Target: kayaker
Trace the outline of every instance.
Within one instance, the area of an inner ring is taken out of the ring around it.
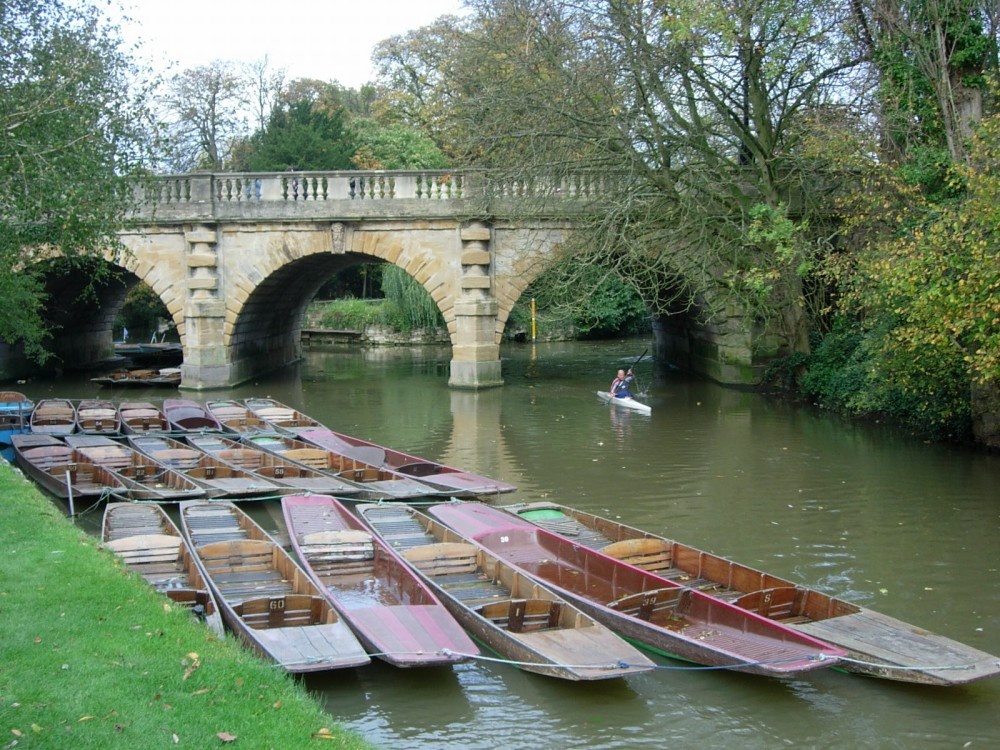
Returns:
[[[635,378],[631,367],[627,372],[623,370],[619,369],[617,375],[612,384],[610,390],[611,395],[617,398],[631,398],[630,387]]]
[[[609,389],[609,393],[613,395],[615,394],[618,384],[623,381],[625,376],[625,372],[623,369],[619,369],[616,376],[613,380]]]

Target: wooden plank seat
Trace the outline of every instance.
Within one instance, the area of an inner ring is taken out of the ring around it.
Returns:
[[[225,449],[218,452],[218,458],[223,461],[236,465],[248,471],[256,471],[261,468],[263,464],[264,456],[262,452],[258,450],[244,449]]]
[[[234,611],[251,627],[259,630],[286,627],[299,627],[320,622],[323,610],[323,600],[319,597],[300,594],[277,596],[266,595],[248,599],[234,606]]]
[[[609,608],[645,621],[659,621],[665,618],[673,618],[681,616],[690,604],[691,592],[682,588],[663,588],[635,593],[618,599],[607,604]]]
[[[125,537],[104,543],[104,547],[119,556],[129,565],[145,564],[163,562],[175,562],[178,557],[182,539],[178,536],[161,534],[144,534]]]
[[[285,422],[293,420],[295,416],[294,410],[284,407],[263,407],[254,410],[254,413],[260,418],[266,421],[270,421]]]
[[[374,575],[375,546],[371,534],[363,530],[347,529],[318,531],[306,534],[300,539],[299,548],[316,573],[326,579],[333,578],[366,578]]]
[[[806,591],[796,587],[775,587],[747,593],[732,601],[735,605],[784,624],[797,624],[811,622],[811,618],[802,613],[802,606]]]
[[[229,601],[289,594],[292,590],[292,583],[284,578],[275,565],[276,545],[270,541],[260,540],[232,540],[210,543],[199,547],[198,552],[207,572],[223,596]]]
[[[193,449],[181,448],[170,448],[150,452],[152,457],[158,461],[171,467],[185,470],[197,467],[203,459],[205,454]]]
[[[648,571],[656,573],[672,568],[672,546],[663,540],[638,538],[616,542],[603,547],[600,551],[604,554]]]
[[[316,448],[299,448],[286,451],[281,454],[283,458],[305,465],[316,470],[324,471],[330,469],[331,455],[328,451]]]
[[[506,599],[510,597],[510,590],[495,578],[487,575],[480,570],[476,548],[468,543],[447,542],[427,544],[407,549],[401,553],[411,564],[457,599],[470,606],[499,599]]]
[[[531,632],[557,627],[559,623],[561,612],[561,602],[539,599],[507,599],[509,600],[489,602],[476,608],[476,612],[493,622],[497,626],[514,633]]]
[[[473,545],[459,542],[440,542],[442,543],[427,544],[405,550],[402,554],[410,562],[422,572],[431,577],[445,576],[461,573],[468,573],[478,571],[477,550]]]

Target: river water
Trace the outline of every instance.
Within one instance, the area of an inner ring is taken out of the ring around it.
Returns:
[[[500,502],[548,499],[625,521],[856,602],[998,655],[1000,650],[1000,457],[922,442],[877,425],[857,426],[818,412],[727,389],[668,370],[654,373],[648,359],[636,368],[654,413],[648,416],[611,409],[594,396],[646,342],[506,345],[502,352],[505,387],[477,393],[447,388],[449,350],[397,348],[311,352],[300,366],[229,390],[188,396],[210,398],[269,396],[299,408],[337,430],[514,483],[520,489]],[[483,660],[441,670],[400,670],[379,664],[305,679],[333,717],[383,748],[681,748],[1000,748],[1000,678],[954,689],[918,687],[825,670],[787,681],[698,669],[681,662],[655,657],[660,670],[626,679],[573,685]],[[83,377],[21,385],[31,397],[161,398],[171,393],[99,390]],[[259,508],[255,514],[279,525],[280,512]]]

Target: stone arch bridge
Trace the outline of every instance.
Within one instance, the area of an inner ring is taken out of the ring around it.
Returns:
[[[599,180],[581,177],[554,184],[487,181],[481,174],[463,171],[200,174],[156,177],[145,187],[143,207],[120,236],[127,251],[110,259],[150,286],[163,301],[179,332],[184,354],[182,386],[201,389],[231,386],[301,358],[301,328],[306,306],[331,275],[353,264],[377,259],[402,267],[428,290],[444,316],[452,346],[449,385],[473,389],[501,385],[500,342],[508,317],[521,294],[555,256],[588,202],[610,187]],[[723,382],[746,382],[751,359],[744,332],[699,328],[689,323],[655,326],[657,355],[706,373]],[[126,291],[119,289],[117,299],[104,300],[104,311],[91,321],[72,320],[52,347],[64,360],[95,361],[112,354],[113,322]]]

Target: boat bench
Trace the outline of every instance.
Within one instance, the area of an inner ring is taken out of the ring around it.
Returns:
[[[298,594],[282,596],[263,596],[243,601],[233,607],[236,614],[250,627],[257,630],[285,627],[296,627],[320,622],[323,610],[323,598]]]
[[[786,624],[797,624],[810,622],[811,618],[800,614],[806,591],[795,587],[776,587],[747,593],[731,602],[735,605],[770,619]]]
[[[195,468],[201,464],[205,454],[193,449],[177,448],[169,448],[150,452],[153,458],[161,463],[176,469],[187,470]]]
[[[299,544],[299,550],[316,573],[328,577],[347,577],[370,576],[374,571],[375,548],[372,536],[367,531],[351,529],[312,532],[303,536]]]
[[[273,582],[283,580],[281,573],[275,568],[274,559],[276,545],[272,542],[260,540],[230,540],[198,546],[198,553],[207,574],[221,587],[231,584],[238,585],[243,583],[268,585]]]
[[[639,538],[620,541],[608,545],[600,550],[603,554],[613,557],[629,564],[657,574],[673,567],[672,556],[672,546],[662,540],[656,539]]]
[[[459,542],[443,542],[411,547],[402,553],[403,557],[415,567],[428,577],[435,578],[451,575],[473,573],[479,570],[477,550],[473,545]]]
[[[253,472],[263,468],[264,459],[262,453],[258,450],[237,448],[235,449],[223,449],[216,454],[219,459],[225,462],[236,465],[243,469]]]
[[[302,464],[312,469],[319,471],[338,471],[344,467],[334,462],[335,457],[327,451],[316,448],[303,448],[299,449],[292,449],[281,453],[281,457],[290,461]]]
[[[476,612],[499,627],[513,633],[532,632],[557,627],[560,620],[562,606],[560,602],[538,599],[512,599],[503,601],[487,603],[476,608]]]
[[[681,588],[664,588],[635,593],[610,602],[606,606],[617,611],[644,621],[658,621],[664,618],[672,618],[681,616],[687,609],[690,604],[692,595],[689,590]]]
[[[423,574],[453,597],[464,603],[471,604],[478,602],[494,602],[499,598],[509,598],[510,590],[491,577],[483,573],[480,567],[476,547],[466,543],[434,543],[411,547],[402,552],[403,557]]]
[[[120,557],[127,566],[144,565],[159,563],[175,563],[178,559],[182,539],[177,536],[161,534],[142,534],[129,536],[106,542],[103,546],[108,550]]]

